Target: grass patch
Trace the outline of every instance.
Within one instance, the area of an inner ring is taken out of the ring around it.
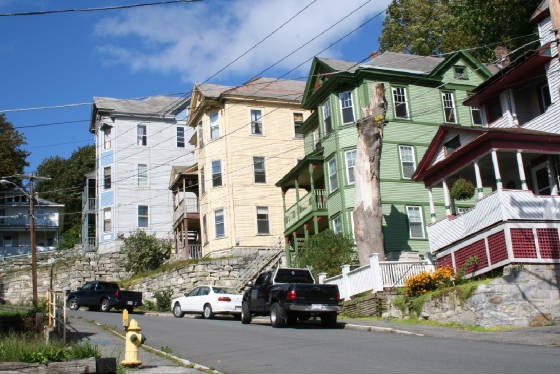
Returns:
[[[0,336],[0,362],[18,362],[37,363],[44,364],[50,362],[59,362],[93,357],[98,358],[100,354],[96,346],[91,345],[86,339],[79,342],[65,345],[59,342],[53,341],[45,343],[41,336],[33,333],[25,332],[21,333],[12,332],[5,335]]]
[[[515,329],[518,327],[508,327],[502,326],[487,328],[481,326],[469,325],[464,325],[456,323],[444,323],[431,320],[427,320],[415,318],[397,319],[387,319],[376,317],[362,317],[358,318],[352,318],[356,320],[371,321],[381,321],[394,323],[406,325],[419,325],[436,326],[450,328],[467,331],[476,332],[487,332],[506,331]],[[344,318],[344,315],[339,317]]]

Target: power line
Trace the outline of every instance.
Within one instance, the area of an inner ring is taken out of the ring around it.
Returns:
[[[22,12],[0,13],[0,17],[21,16],[31,16],[53,14],[60,13],[83,12],[105,11],[109,10],[128,9],[132,8],[152,6],[161,5],[165,5],[181,3],[185,3],[198,2],[203,0],[171,0],[167,1],[163,1],[146,3],[132,4],[113,6],[102,7],[92,8],[82,8],[66,9],[54,10],[38,11]]]

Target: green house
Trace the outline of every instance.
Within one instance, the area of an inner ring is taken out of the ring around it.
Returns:
[[[305,157],[276,184],[283,192],[286,248],[289,260],[297,259],[298,251],[306,238],[329,228],[335,232],[353,235],[354,179],[353,171],[356,154],[357,133],[356,122],[363,117],[362,109],[369,104],[373,89],[377,83],[384,83],[387,104],[386,125],[384,130],[381,163],[381,190],[383,213],[384,245],[387,259],[402,259],[429,251],[425,225],[430,222],[428,193],[423,185],[410,179],[438,128],[442,123],[460,126],[480,126],[484,115],[478,108],[461,105],[471,90],[491,76],[489,69],[467,53],[459,52],[444,58],[387,52],[372,56],[369,61],[363,63],[316,57],[313,62],[302,101],[303,107],[314,112],[298,130],[304,137]],[[434,201],[443,201],[441,190],[433,189]],[[436,214],[445,211],[445,206],[435,206]],[[288,206],[287,201],[295,194],[295,204]],[[464,206],[455,206],[456,210],[470,206],[468,200]]]

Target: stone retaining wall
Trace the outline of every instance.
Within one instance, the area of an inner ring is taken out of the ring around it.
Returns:
[[[522,327],[533,326],[540,326],[560,321],[560,264],[558,265],[510,265],[505,268],[503,277],[494,280],[487,284],[480,285],[466,301],[462,302],[457,294],[452,293],[440,298],[433,298],[425,302],[422,309],[421,317],[427,319],[445,323],[454,323],[487,327],[510,326]],[[393,297],[388,300],[388,310],[382,315],[386,317],[403,318],[403,313],[395,306]]]

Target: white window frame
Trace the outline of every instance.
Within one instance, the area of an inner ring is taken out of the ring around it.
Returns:
[[[149,227],[149,206],[147,205],[138,205],[137,208],[137,224],[139,228],[145,228]],[[141,214],[141,208],[145,208],[146,209],[145,214]],[[141,220],[144,221],[145,219],[145,225],[141,225]]]
[[[422,206],[406,206],[406,213],[408,218],[409,234],[409,239],[425,239],[425,232],[424,223],[423,210]],[[413,236],[412,229],[412,223],[419,224],[422,232],[422,236]],[[419,213],[417,217],[411,215],[411,211],[416,211]],[[419,218],[419,221],[416,219]]]
[[[141,188],[143,187],[147,187],[149,186],[148,173],[148,165],[146,164],[137,164],[137,186]]]
[[[412,175],[413,175],[416,169],[416,163],[415,150],[413,146],[400,144],[399,146],[398,144],[399,152],[399,157],[401,169],[401,175],[403,179],[411,179]],[[405,163],[412,164],[412,172],[410,176],[406,176],[405,173],[405,166],[404,168]],[[404,155],[403,152],[404,149],[410,150],[410,155],[412,159],[407,160]]]
[[[327,163],[329,187],[329,193],[335,192],[338,188],[338,180],[336,164],[336,157],[331,157],[333,158],[329,159]]]
[[[263,136],[264,134],[263,119],[263,113],[262,109],[256,109],[252,108],[254,109],[250,109],[250,119],[251,127],[250,132],[251,130],[251,135],[258,136]]]
[[[294,138],[300,139],[304,137],[304,134],[300,133],[297,132],[298,129],[302,127],[305,121],[304,118],[304,114],[301,112],[293,112],[294,132]]]
[[[348,90],[350,91],[345,91],[341,92],[338,94],[340,106],[341,122],[343,125],[348,124],[354,123],[355,121],[355,116],[353,104],[352,91]],[[352,114],[352,120],[350,121],[345,121],[344,118],[344,110],[346,109],[350,109],[350,113]]]
[[[103,149],[106,150],[110,150],[112,147],[112,127],[110,126],[105,126],[103,129]]]
[[[199,121],[198,126],[198,144],[199,148],[202,148],[204,146],[204,142],[203,135],[204,130],[202,121]]]
[[[347,185],[353,185],[355,182],[355,176],[354,174],[357,151],[356,149],[351,149],[344,152],[345,160],[346,179]],[[349,154],[354,154],[353,158],[349,158]]]
[[[262,184],[266,183],[266,172],[265,157],[261,156],[254,156],[253,159],[253,169],[254,183]],[[263,181],[257,181],[257,174],[258,172],[260,177],[262,174]],[[262,169],[257,169],[257,163],[262,164]]]
[[[214,210],[215,235],[216,238],[221,238],[225,237],[225,215],[224,210],[223,208],[219,208]],[[219,226],[221,227],[222,231],[223,232],[219,233]],[[219,217],[221,217],[221,221],[218,220]]]
[[[410,115],[409,106],[406,87],[400,86],[391,87],[393,105],[394,117],[401,119],[410,119]],[[406,116],[398,116],[397,105],[404,105],[405,110],[406,112]],[[404,101],[396,99],[400,99],[404,99]]]
[[[105,166],[103,169],[103,190],[110,190],[112,187],[112,167],[110,166]],[[107,172],[108,170],[108,174]]]
[[[483,126],[484,124],[484,114],[480,107],[478,106],[471,106],[470,109],[471,115],[471,119],[473,126]],[[472,114],[476,112],[480,113],[478,114],[480,118],[480,123],[475,122],[474,115]]]
[[[441,91],[442,107],[443,105],[444,122],[447,123],[453,123],[453,124],[457,123],[457,116],[454,95],[453,91]],[[447,110],[451,110],[451,112],[453,116],[452,120],[447,119]]]
[[[319,128],[317,128],[312,132],[313,142],[313,149],[316,149],[320,147],[321,146],[321,142]]]
[[[181,126],[177,126],[176,130],[177,132],[177,137],[176,142],[177,148],[185,148],[186,143],[185,142],[185,127]]]
[[[112,232],[112,211],[111,207],[107,207],[103,208],[103,232],[107,233],[108,232]]]
[[[332,231],[336,234],[341,234],[343,233],[343,229],[342,216],[343,215],[339,214],[332,219],[331,222]]]
[[[333,130],[332,116],[330,103],[328,98],[322,105],[323,124],[325,135],[330,134]],[[328,121],[328,127],[327,124],[327,119]]]
[[[220,135],[219,115],[218,111],[208,113],[208,115],[210,126],[210,139],[213,140],[218,139]]]
[[[219,187],[223,186],[223,173],[221,160],[213,160],[211,166],[212,164],[211,176],[212,174],[212,187]],[[219,173],[216,173],[214,165],[219,165]],[[218,174],[219,174],[219,178],[220,180],[218,185],[215,180]]]
[[[140,146],[147,146],[147,126],[143,124],[138,124],[137,127],[137,145]]]
[[[257,235],[269,235],[270,233],[270,218],[269,211],[268,207],[262,206],[257,206],[256,209],[257,231]],[[264,231],[261,232],[259,223],[264,223],[266,226],[266,232]],[[262,217],[265,216],[264,218]]]

